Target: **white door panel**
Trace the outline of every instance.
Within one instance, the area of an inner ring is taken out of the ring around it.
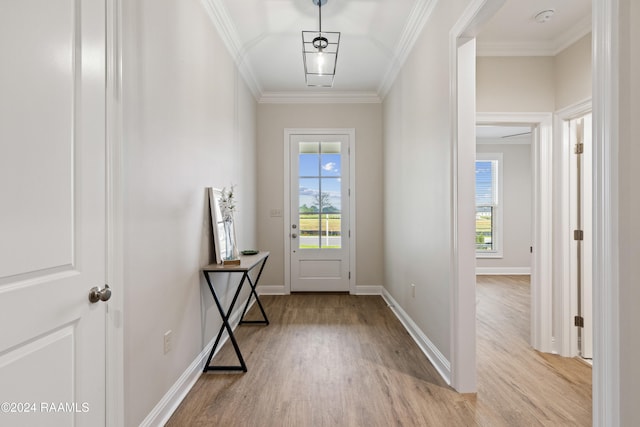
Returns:
[[[341,275],[342,263],[340,259],[334,260],[327,259],[321,260],[304,260],[299,262],[299,274],[301,278],[334,278],[339,279]]]
[[[300,135],[292,134],[290,138],[290,169],[291,173],[290,194],[290,240],[291,290],[295,292],[340,291],[349,291],[349,135]]]
[[[0,70],[0,325],[0,401],[16,404],[13,412],[0,414],[1,425],[96,426],[105,425],[105,303],[91,304],[87,298],[91,287],[105,285],[105,4],[103,0],[81,1],[20,0],[0,2],[0,48],[4,58]]]
[[[35,271],[40,271],[71,264],[73,238],[71,217],[73,208],[72,189],[74,82],[74,2],[31,1],[2,2],[0,6],[1,49],[4,59],[0,71],[1,98],[0,103],[0,140],[3,148],[0,160],[0,179],[2,187],[2,219],[1,232],[6,244],[0,244],[0,278]]]
[[[593,331],[592,308],[592,242],[593,235],[592,212],[592,127],[591,114],[586,115],[569,121],[569,142],[573,148],[578,140],[578,134],[583,145],[582,153],[574,153],[569,167],[570,175],[570,195],[571,199],[570,210],[570,228],[568,236],[571,240],[571,279],[573,306],[572,311],[583,319],[583,327],[574,327],[575,347],[581,357],[592,359],[592,335]],[[583,230],[583,237],[581,241],[574,240],[573,230]],[[573,323],[574,319],[566,319]]]

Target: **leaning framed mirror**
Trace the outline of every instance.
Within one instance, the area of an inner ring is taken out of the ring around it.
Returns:
[[[214,245],[214,253],[215,263],[221,264],[223,261],[223,257],[226,252],[226,246],[227,238],[222,214],[220,206],[220,201],[222,197],[222,190],[210,187],[208,189],[210,213],[212,228]]]

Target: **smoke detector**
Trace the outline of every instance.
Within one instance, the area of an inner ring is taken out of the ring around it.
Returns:
[[[547,22],[551,19],[555,12],[555,10],[553,9],[548,9],[542,11],[537,14],[536,14],[534,18],[536,22],[542,24]]]

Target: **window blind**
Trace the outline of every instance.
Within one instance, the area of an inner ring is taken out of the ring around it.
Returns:
[[[478,160],[476,163],[476,206],[493,206],[498,204],[497,178],[498,160]]]

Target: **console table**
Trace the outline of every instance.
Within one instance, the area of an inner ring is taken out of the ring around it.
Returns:
[[[203,268],[202,271],[209,287],[223,322],[210,353],[204,368],[204,372],[211,371],[240,371],[247,372],[247,368],[232,329],[229,323],[229,319],[245,282],[249,283],[251,290],[238,324],[255,324],[268,325],[269,321],[256,291],[256,287],[264,268],[270,252],[261,251],[254,255],[240,255],[240,265],[210,264]],[[214,285],[213,278],[218,273],[226,273],[230,274],[237,273],[241,274],[234,296],[230,305],[226,311],[222,306]],[[210,362],[217,348],[223,333],[226,328],[240,364],[236,366],[211,366]],[[251,301],[252,295],[256,299],[264,320],[259,320],[245,321],[244,317]],[[252,280],[249,273],[258,266],[259,269],[254,281]]]

